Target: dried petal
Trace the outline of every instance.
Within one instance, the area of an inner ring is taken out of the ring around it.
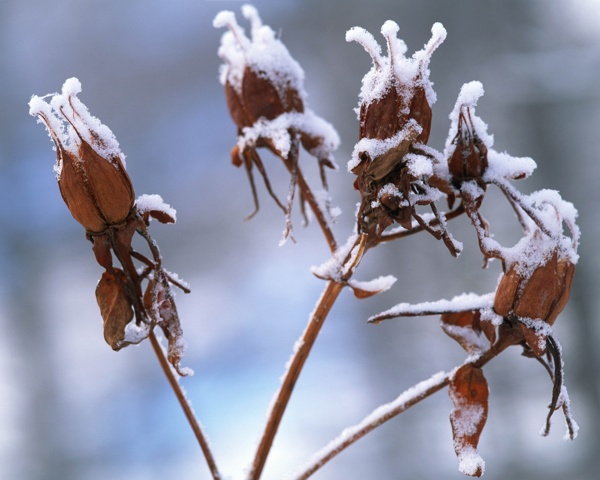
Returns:
[[[104,337],[106,341],[113,349],[117,351],[124,347],[125,329],[126,325],[132,321],[134,315],[131,303],[128,298],[124,286],[126,280],[123,271],[119,269],[116,269],[111,272],[107,271],[104,272],[96,288],[96,294],[97,302],[99,306],[104,325]]]
[[[477,453],[477,448],[480,436],[487,420],[489,389],[485,378],[481,369],[470,364],[465,364],[457,370],[449,385],[449,395],[453,403],[454,407],[450,415],[454,441],[454,446],[459,462],[459,468],[462,473],[472,476],[480,477],[484,471],[485,463]]]

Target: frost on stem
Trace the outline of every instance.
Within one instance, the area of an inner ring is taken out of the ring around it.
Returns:
[[[215,18],[213,24],[216,28],[228,27],[228,31],[223,34],[218,54],[225,61],[220,70],[220,81],[224,85],[227,104],[231,115],[238,129],[237,143],[231,151],[233,165],[244,166],[249,177],[255,206],[255,210],[249,217],[253,216],[258,210],[258,200],[252,172],[255,166],[263,179],[268,192],[286,215],[286,227],[284,238],[291,234],[290,216],[294,189],[300,184],[300,201],[304,212],[304,202],[309,203],[321,221],[325,221],[325,212],[321,212],[317,202],[312,199],[312,193],[303,188],[300,170],[298,165],[299,145],[318,160],[322,183],[327,188],[325,168],[337,169],[332,152],[339,146],[339,137],[333,126],[305,107],[306,94],[303,87],[304,72],[272,29],[263,24],[255,8],[246,4],[241,11],[251,24],[251,36],[247,37],[242,27],[238,24],[234,12],[222,11]],[[264,146],[283,160],[291,175],[290,193],[285,204],[275,195],[268,178],[265,167],[256,150]],[[330,207],[327,201],[326,210]]]
[[[163,223],[175,223],[176,212],[157,195],[143,195],[135,202],[133,186],[125,169],[125,158],[112,131],[91,114],[77,96],[81,91],[81,83],[75,78],[69,78],[63,85],[62,92],[41,97],[33,96],[30,102],[30,114],[38,117],[44,123],[55,146],[57,160],[54,168],[61,194],[72,215],[85,229],[97,261],[105,270],[96,288],[96,296],[104,324],[104,338],[115,351],[146,339],[155,326],[159,326],[169,341],[168,359],[177,371],[183,352],[183,338],[171,288],[171,283],[189,292],[184,285],[162,268],[162,259],[155,243],[148,233],[148,225],[151,217]],[[134,250],[131,243],[136,231],[147,241],[152,255],[151,259]],[[142,267],[137,269],[133,260],[141,261]],[[121,267],[113,266],[113,254]]]

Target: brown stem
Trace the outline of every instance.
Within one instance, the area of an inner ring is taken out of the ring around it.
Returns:
[[[372,237],[377,243],[382,243],[391,241],[406,237],[426,230],[422,226],[418,226],[409,230],[405,230],[395,233],[384,235],[378,238]],[[465,212],[464,205],[461,203],[457,208],[446,213],[445,216],[446,220],[450,220],[455,218],[461,215]],[[434,227],[440,225],[440,220],[437,218],[428,223],[429,227]]]
[[[195,435],[206,460],[209,469],[214,480],[220,480],[223,478],[219,472],[214,458],[209,446],[208,442],[182,389],[170,366],[162,348],[159,343],[153,331],[150,331],[149,338],[154,351],[165,374],[190,425]]]
[[[297,176],[297,183],[300,190],[301,196],[309,205],[324,235],[332,253],[334,253],[337,249],[337,243],[334,235],[329,225],[326,214],[322,209],[319,203],[316,199],[305,179],[299,166],[294,159],[280,157],[283,161],[286,167],[290,173]]]
[[[344,285],[333,281],[329,281],[319,301],[299,342],[300,347],[295,352],[275,400],[253,462],[248,478],[250,480],[259,480],[275,436],[294,387],[306,360],[324,322],[327,316]]]

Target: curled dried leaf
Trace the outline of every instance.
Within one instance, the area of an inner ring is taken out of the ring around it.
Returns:
[[[151,279],[148,284],[144,296],[144,305],[153,320],[162,330],[168,342],[168,346],[167,357],[169,362],[181,377],[188,375],[180,366],[180,362],[185,348],[185,344],[179,318],[174,300],[170,291],[162,284],[155,281],[155,279]]]
[[[489,322],[481,322],[481,310],[469,310],[471,311],[452,312],[441,315],[441,328],[446,334],[455,340],[470,354],[477,354],[489,348],[491,339],[488,327]],[[486,329],[483,328],[483,324],[486,324]]]
[[[97,302],[99,306],[104,325],[104,337],[106,341],[116,352],[126,345],[124,341],[125,337],[125,328],[132,320],[134,315],[132,305],[128,298],[124,286],[126,279],[123,270],[116,269],[111,272],[107,271],[104,272],[96,288],[96,294]]]
[[[486,380],[481,369],[470,364],[465,364],[457,370],[449,385],[449,395],[453,403],[454,407],[450,415],[454,441],[454,446],[459,462],[459,470],[466,475],[480,477],[484,472],[485,463],[477,452],[478,443],[487,419],[489,390]]]

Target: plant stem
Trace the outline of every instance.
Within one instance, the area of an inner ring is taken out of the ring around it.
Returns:
[[[292,358],[284,379],[277,394],[271,410],[248,477],[249,480],[258,480],[261,475],[275,436],[294,387],[306,360],[322,326],[327,316],[344,285],[330,279],[309,320],[308,324],[297,345],[299,345]]]
[[[334,235],[327,220],[326,214],[322,209],[319,203],[312,192],[303,175],[297,163],[295,163],[293,158],[286,158],[280,157],[284,163],[289,172],[297,176],[297,183],[301,194],[301,198],[308,203],[323,233],[332,253],[334,253],[337,249],[337,243]]]
[[[164,352],[152,330],[149,335],[150,342],[162,368],[193,431],[195,435],[206,460],[209,469],[214,480],[221,480],[222,477],[218,470],[215,460],[209,446],[208,442],[194,413],[174,373],[165,356]]]
[[[339,437],[315,455],[309,466],[298,475],[293,480],[306,480],[329,461],[355,442],[387,421],[398,415],[419,402],[440,390],[448,385],[453,372],[434,376],[416,385],[402,394],[394,401],[389,404],[380,407],[356,426],[345,429]],[[410,396],[413,391],[418,393]],[[427,384],[427,388],[420,388]]]

